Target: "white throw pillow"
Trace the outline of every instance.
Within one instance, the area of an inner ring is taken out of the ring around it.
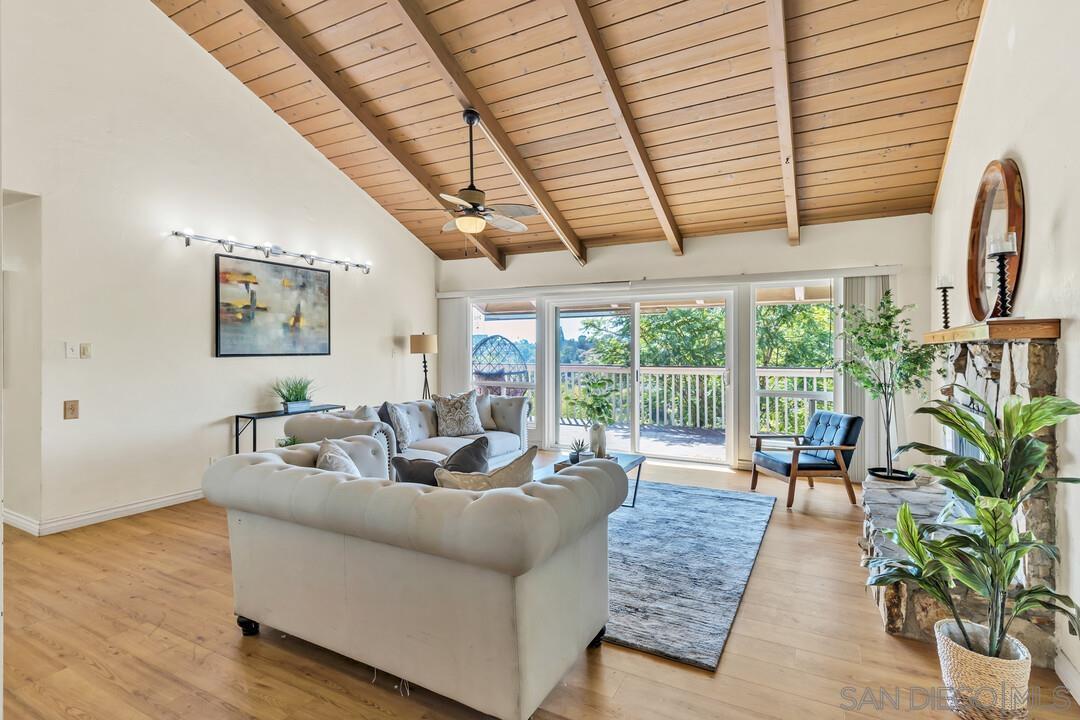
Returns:
[[[378,408],[368,405],[359,405],[353,412],[353,418],[355,419],[367,421],[380,421],[378,413]]]
[[[537,446],[532,446],[524,454],[507,465],[490,473],[469,473],[453,472],[440,467],[435,470],[435,479],[440,487],[447,488],[480,491],[505,487],[518,487],[533,480],[533,461],[537,453]]]
[[[477,408],[481,423],[485,431],[493,431],[498,429],[493,417],[491,396],[486,394],[477,396]]]
[[[433,399],[436,411],[439,435],[445,437],[460,437],[469,435],[482,434],[484,430],[477,407],[477,392],[474,390],[460,395],[447,397],[435,395]]]
[[[320,444],[316,465],[318,469],[345,473],[360,476],[360,472],[355,463],[345,450],[338,444],[328,439],[324,439]]]

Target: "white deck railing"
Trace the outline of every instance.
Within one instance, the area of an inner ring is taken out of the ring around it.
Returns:
[[[726,426],[726,368],[642,367],[640,377],[640,421],[642,426],[687,427],[724,430]],[[756,430],[762,432],[795,433],[802,432],[815,409],[833,409],[833,375],[831,371],[811,368],[757,368],[753,411]],[[570,400],[582,396],[586,384],[592,379],[600,378],[610,384],[609,396],[612,400],[615,425],[629,425],[631,371],[629,367],[563,364],[559,367],[561,400],[560,420],[562,424],[585,425],[586,419]],[[508,379],[476,379],[477,385],[494,394],[526,394],[535,401],[535,365],[507,367]]]

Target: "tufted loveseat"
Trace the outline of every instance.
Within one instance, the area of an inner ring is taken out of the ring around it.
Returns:
[[[382,441],[387,448],[388,457],[398,454],[413,459],[421,458],[440,462],[457,450],[476,439],[480,434],[457,437],[440,436],[434,402],[428,399],[396,404],[408,418],[413,437],[407,447],[399,451],[396,434],[388,422],[356,419],[351,412],[297,415],[286,422],[284,432],[302,442],[316,442],[325,438],[339,438],[358,435],[369,435]],[[491,469],[507,464],[527,449],[527,397],[488,396],[483,402],[490,402],[491,421],[482,434],[489,440],[488,463]]]
[[[349,455],[364,462],[361,471],[379,476],[364,478],[313,468],[316,445],[232,456],[218,461],[206,471],[203,484],[207,499],[228,509],[236,614],[245,634],[256,634],[260,622],[386,671],[504,720],[527,719],[602,629],[608,617],[607,518],[625,500],[627,477],[615,462],[593,460],[517,488],[476,492],[391,482],[385,476],[385,449],[379,441],[367,436],[348,438]]]

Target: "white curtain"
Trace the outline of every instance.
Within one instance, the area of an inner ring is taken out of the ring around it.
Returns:
[[[863,388],[847,376],[842,376],[843,413],[864,417],[864,424],[862,433],[853,457],[849,473],[854,482],[862,482],[869,466],[884,466],[886,457],[886,436],[880,401],[872,399]],[[895,286],[895,282],[889,275],[873,276],[845,277],[843,288],[843,305],[861,305],[876,307],[885,291]],[[893,434],[893,449],[904,442],[904,414],[902,398],[897,397]]]

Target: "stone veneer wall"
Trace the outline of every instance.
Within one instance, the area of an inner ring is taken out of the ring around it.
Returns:
[[[1014,393],[1026,399],[1057,393],[1057,347],[1054,341],[974,341],[954,344],[949,355],[951,380],[976,390],[998,412],[1002,399]],[[910,503],[916,519],[927,521],[935,517],[948,500],[945,490],[921,477],[913,486],[868,479],[863,486],[863,504],[866,516],[861,544],[865,557],[900,554],[900,550],[882,535],[881,529],[895,527],[896,512],[902,502]],[[900,583],[889,587],[871,588],[873,598],[881,614],[886,632],[932,642],[934,622],[950,616],[947,611],[914,584]],[[1015,622],[1011,630],[1031,651],[1034,663],[1040,667],[1053,667],[1055,651],[1053,613],[1041,612]],[[1030,530],[1042,540],[1056,541],[1055,490],[1050,486],[1024,503],[1017,522],[1021,530]],[[1027,555],[1022,571],[1028,583],[1043,583],[1055,588],[1055,574],[1052,562],[1040,554]],[[959,585],[952,593],[964,618],[984,617],[986,602]],[[1041,434],[1039,438],[1051,446],[1045,475],[1052,476],[1057,472],[1056,437],[1052,427]],[[953,440],[941,429],[938,445],[950,447]]]

